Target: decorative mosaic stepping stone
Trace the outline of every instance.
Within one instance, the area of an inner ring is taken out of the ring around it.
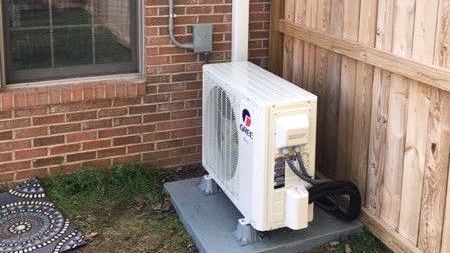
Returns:
[[[0,195],[0,253],[55,253],[69,251],[85,244],[85,237],[72,226],[69,221],[54,206],[46,197],[42,186],[38,179],[34,178],[20,184],[8,192]]]

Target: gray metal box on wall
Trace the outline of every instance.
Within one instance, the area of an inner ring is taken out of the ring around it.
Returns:
[[[197,24],[193,25],[193,42],[194,52],[197,53],[208,53],[212,52],[212,40],[213,28],[213,24]]]

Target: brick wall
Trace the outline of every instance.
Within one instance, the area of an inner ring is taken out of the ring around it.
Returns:
[[[8,88],[0,93],[0,182],[23,180],[33,175],[44,176],[55,173],[72,171],[83,166],[106,167],[114,164],[140,162],[157,164],[163,167],[171,167],[201,162],[201,69],[203,61],[198,55],[171,46],[168,39],[167,18],[167,0],[145,0],[145,77],[130,78],[126,77],[114,80],[93,79],[87,81],[36,87]],[[198,22],[214,22],[214,52],[210,58],[211,62],[229,61],[231,44],[231,0],[176,0],[176,32],[180,41],[189,41],[191,29],[189,25]],[[251,0],[250,59],[265,68],[268,54],[269,0]]]

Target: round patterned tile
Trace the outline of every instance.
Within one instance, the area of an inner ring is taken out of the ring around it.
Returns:
[[[52,204],[47,202],[35,201],[24,201],[7,205],[0,207],[0,252],[5,253],[32,252],[37,249],[44,247],[60,239],[68,229],[69,223],[58,210],[55,209]]]

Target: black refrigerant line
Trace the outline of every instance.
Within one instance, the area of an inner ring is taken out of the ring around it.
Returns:
[[[321,180],[314,179],[308,174],[302,157],[300,153],[292,150],[285,156],[285,160],[291,170],[302,180],[310,184],[311,185],[307,189],[309,193],[309,202],[310,204],[314,203],[326,212],[331,214],[342,220],[351,221],[357,219],[361,212],[362,201],[360,191],[354,183],[349,181],[343,181]],[[343,201],[338,197],[347,195],[349,199],[347,204],[341,203],[348,201]],[[298,168],[294,163],[296,160]]]

